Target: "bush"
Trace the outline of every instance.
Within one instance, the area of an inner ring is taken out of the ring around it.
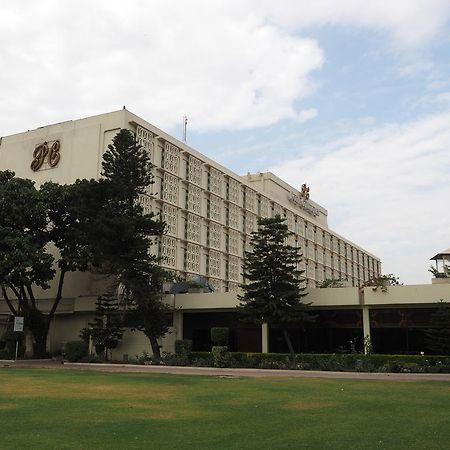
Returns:
[[[97,357],[98,355],[100,358],[104,358],[105,354],[105,345],[102,343],[96,343],[94,346]],[[84,339],[83,342],[85,342]]]
[[[342,354],[297,354],[293,357],[289,354],[267,353],[236,353],[227,353],[227,363],[229,367],[284,369],[339,371],[372,372],[392,372],[423,373],[427,372],[440,373],[450,373],[450,358],[433,356],[427,357],[416,355],[384,355]],[[207,360],[208,353],[196,352],[195,359]]]
[[[162,364],[181,366],[210,367],[253,368],[282,369],[311,370],[363,372],[389,372],[412,373],[450,373],[450,357],[442,356],[398,355],[381,355],[375,354],[365,355],[357,353],[353,354],[298,354],[294,355],[278,353],[260,353],[228,352],[226,346],[214,346],[212,352],[191,352],[187,355],[174,355],[165,353],[162,360]],[[141,363],[148,363],[150,358],[141,358]],[[178,344],[178,351],[180,351],[179,346],[183,344]],[[152,360],[151,363],[159,363]]]
[[[88,356],[88,345],[85,341],[79,340],[81,341],[70,341],[65,344],[65,353],[66,359],[70,362],[75,362],[79,361],[84,357]]]
[[[207,359],[211,356],[211,352],[193,351],[190,354],[191,359]]]
[[[24,332],[16,332],[11,329],[10,329],[6,331],[5,331],[2,337],[2,340],[7,342],[18,341],[23,341],[25,337]]]
[[[229,334],[229,328],[225,327],[214,327],[210,329],[211,340],[215,346],[228,346]]]
[[[250,364],[250,361],[248,357],[247,353],[241,352],[232,352],[234,353],[229,352],[228,355],[229,362],[229,366],[233,368],[239,368],[244,367],[248,368]]]
[[[42,359],[46,359],[50,357],[50,356],[46,349],[46,346],[41,344],[35,343],[33,345],[33,357],[35,358]]]
[[[214,361],[214,367],[228,367],[229,363],[228,352],[228,348],[225,346],[215,346],[213,347],[212,348],[212,353],[211,351]]]
[[[198,358],[191,360],[191,366],[196,367],[213,367],[214,365],[214,359],[212,355],[209,352],[207,357]]]
[[[10,358],[10,356],[6,349],[1,349],[0,352],[0,360],[9,360]]]
[[[18,349],[18,357],[22,358],[25,354],[26,349],[24,344],[25,334],[22,332],[15,332],[11,329],[7,329],[3,334],[1,340],[4,343],[2,344],[3,350],[3,354],[5,355],[5,359],[14,359],[16,350],[16,342],[20,343],[19,344]]]
[[[165,352],[164,351],[161,358],[150,355],[150,354],[147,350],[143,350],[143,351],[140,355],[136,354],[135,356],[128,359],[128,362],[133,364],[146,365],[160,365],[162,362],[165,363],[164,360],[169,356],[174,356],[169,353]]]
[[[187,356],[191,353],[192,349],[192,342],[193,341],[185,339],[187,340],[176,340],[175,343],[175,355],[180,356]]]

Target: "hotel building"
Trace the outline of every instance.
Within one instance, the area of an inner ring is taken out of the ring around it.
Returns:
[[[59,123],[5,137],[0,140],[0,170],[13,170],[18,177],[33,179],[38,186],[47,181],[69,184],[78,179],[100,179],[103,154],[119,130],[125,128],[135,133],[137,141],[146,149],[153,165],[154,182],[140,199],[145,211],[160,214],[167,225],[167,232],[151,250],[163,256],[163,265],[180,277],[188,280],[200,275],[206,277],[214,293],[168,295],[167,300],[177,308],[171,333],[162,342],[164,350],[172,350],[174,339],[191,338],[198,349],[207,349],[208,328],[219,325],[231,326],[234,342],[232,349],[258,351],[270,349],[279,350],[274,329],[271,338],[264,329],[239,325],[235,311],[238,287],[242,281],[241,268],[245,251],[250,249],[251,232],[256,230],[258,217],[284,216],[292,235],[289,243],[298,247],[303,255],[301,264],[308,288],[308,300],[320,316],[305,348],[309,351],[329,351],[346,342],[356,333],[361,337],[370,335],[371,328],[381,351],[391,351],[394,334],[397,342],[402,342],[405,324],[409,322],[409,344],[398,344],[411,351],[413,330],[426,327],[425,314],[439,298],[450,298],[450,286],[393,287],[387,292],[373,292],[372,288],[357,289],[367,280],[381,274],[380,259],[328,228],[328,211],[309,197],[309,190],[299,178],[299,186],[293,187],[270,172],[238,175],[123,108],[118,111],[78,120]],[[77,339],[79,331],[92,317],[95,301],[101,291],[92,274],[73,273],[68,275],[63,297],[49,335],[49,348],[54,351],[69,340]],[[122,354],[137,354],[150,347],[144,335],[127,332],[117,351],[117,358]],[[346,287],[338,289],[313,289],[322,281],[330,278],[347,280]],[[42,308],[51,300],[55,286],[49,290],[36,292]],[[4,303],[0,301],[0,316],[5,322],[10,313]]]
[[[160,214],[167,225],[167,234],[162,237],[157,248],[152,249],[163,257],[163,265],[185,279],[204,275],[215,292],[237,292],[242,279],[241,268],[245,251],[250,249],[251,232],[256,230],[258,217],[284,216],[289,229],[293,234],[289,243],[298,247],[303,256],[300,269],[304,270],[308,287],[313,287],[329,278],[348,280],[349,286],[356,286],[381,273],[380,260],[354,243],[332,231],[327,224],[327,210],[309,198],[309,189],[305,186],[300,191],[269,172],[240,176],[229,170],[128,111],[123,110],[78,120],[59,123],[3,138],[0,147],[0,169],[12,169],[18,176],[35,180],[38,185],[47,181],[72,184],[77,178],[100,178],[102,156],[115,135],[123,127],[135,133],[137,140],[147,151],[153,165],[154,183],[140,199],[145,211]],[[50,147],[57,141],[59,149],[58,164],[51,164],[49,157],[38,167],[32,165],[34,150],[45,143]]]

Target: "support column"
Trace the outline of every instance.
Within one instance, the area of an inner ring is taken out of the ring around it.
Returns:
[[[366,354],[370,353],[371,349],[371,339],[370,320],[369,309],[366,305],[362,309],[363,323],[363,327],[364,349],[364,354]]]
[[[269,351],[269,332],[268,325],[267,323],[263,323],[261,326],[262,347],[262,353],[268,353]]]
[[[183,339],[183,314],[184,313],[179,310],[175,310],[173,314],[173,320],[174,334],[175,340],[179,340]]]

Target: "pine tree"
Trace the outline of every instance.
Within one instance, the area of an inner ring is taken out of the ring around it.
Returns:
[[[287,244],[288,237],[292,235],[285,222],[279,215],[274,218],[258,219],[258,230],[252,233],[251,244],[254,250],[245,252],[243,268],[244,283],[241,287],[245,293],[239,296],[241,303],[238,310],[246,320],[261,324],[265,323],[282,329],[285,340],[290,352],[294,353],[288,330],[288,326],[301,326],[314,319],[306,311],[308,304],[303,303],[302,299],[307,295],[301,285],[303,281],[302,276],[303,272],[296,269],[301,259],[297,248]]]
[[[102,163],[104,182],[111,198],[105,213],[103,234],[107,237],[106,242],[100,242],[104,252],[101,258],[109,263],[109,273],[116,275],[117,281],[122,287],[121,301],[128,309],[128,325],[144,332],[149,339],[155,357],[160,357],[160,349],[157,340],[169,330],[167,316],[173,311],[162,300],[162,283],[170,275],[159,266],[161,259],[158,255],[151,254],[149,250],[153,242],[165,232],[165,224],[153,214],[145,214],[139,202],[139,196],[146,193],[147,189],[153,182],[151,171],[152,166],[148,154],[144,148],[136,142],[135,136],[128,130],[122,129],[114,138],[104,155]]]
[[[450,355],[450,304],[441,300],[439,301],[437,309],[432,314],[430,320],[430,328],[426,330],[426,343],[427,347],[432,353],[442,355]]]
[[[90,335],[98,355],[105,351],[106,360],[108,358],[108,351],[116,347],[118,343],[122,338],[123,334],[123,330],[121,327],[121,321],[119,313],[119,309],[117,300],[108,296],[103,297],[99,296],[96,303],[95,317],[93,322],[89,322],[89,328],[82,330],[81,334],[84,336]]]
[[[144,148],[136,142],[136,138],[132,132],[126,129],[121,129],[113,139],[111,144],[108,145],[108,150],[103,154],[102,171],[102,175],[116,190],[116,200],[121,199],[127,202],[130,207],[134,206],[139,194],[145,193],[147,187],[151,185],[153,181],[151,169],[152,165],[148,154]]]

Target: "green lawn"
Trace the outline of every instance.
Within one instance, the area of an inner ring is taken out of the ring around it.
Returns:
[[[404,449],[450,449],[450,382],[397,382],[268,378],[262,379],[133,374],[114,374],[61,370],[0,369],[0,449],[7,449],[176,449],[281,449],[285,448],[330,449],[370,449],[375,448]]]

